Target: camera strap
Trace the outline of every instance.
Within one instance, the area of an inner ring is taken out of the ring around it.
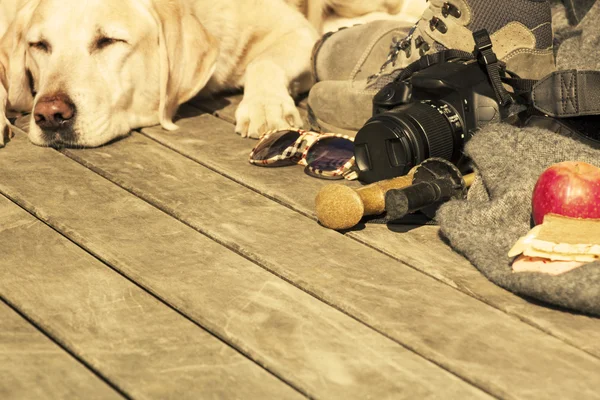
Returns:
[[[506,106],[512,103],[513,99],[510,93],[504,88],[501,74],[504,70],[504,65],[500,63],[492,48],[492,42],[488,32],[484,29],[474,32],[473,36],[475,43],[475,55],[479,63],[485,66],[498,102],[502,106]]]
[[[586,70],[563,70],[553,72],[538,81],[514,78],[505,79],[504,82],[513,87],[516,95],[520,101],[550,117],[561,118],[595,115],[600,115],[600,71]]]
[[[595,115],[600,114],[600,71],[588,71],[568,70],[556,71],[539,80],[521,79],[512,72],[505,70],[504,65],[500,63],[492,49],[491,38],[486,30],[480,30],[473,34],[476,43],[475,54],[479,62],[486,67],[490,81],[496,94],[497,101],[504,107],[513,103],[523,106],[532,107],[546,115],[556,118],[562,118]],[[508,84],[514,89],[514,93],[509,93],[502,84]],[[511,75],[510,79],[505,74]]]
[[[410,77],[415,73],[436,64],[445,62],[449,60],[460,59],[469,60],[474,59],[473,54],[462,50],[450,49],[452,50],[444,50],[434,53],[425,55],[410,64],[405,68],[401,72],[394,80],[397,81],[402,81]]]

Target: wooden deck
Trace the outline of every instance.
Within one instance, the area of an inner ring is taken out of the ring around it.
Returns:
[[[243,140],[233,133],[232,116],[238,96],[209,103],[194,102],[180,109],[179,132],[169,133],[156,126],[99,149],[57,151],[33,146],[22,133],[0,151],[0,399],[102,399],[106,398],[197,399],[282,399],[307,397],[325,399],[443,398],[600,399],[600,320],[537,305],[496,287],[439,239],[436,226],[399,227],[371,224],[341,235],[316,224],[312,202],[317,191],[328,182],[306,176],[300,167],[269,169],[249,165],[246,158],[255,141]]]

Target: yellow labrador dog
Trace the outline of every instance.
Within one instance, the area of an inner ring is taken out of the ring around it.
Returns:
[[[299,92],[308,90],[311,82],[308,76],[311,49],[318,33],[304,17],[281,0],[0,0],[0,139],[8,126],[6,109],[31,112],[30,141],[41,146],[99,146],[128,133],[132,129],[160,123],[167,130],[177,129],[172,120],[178,106],[200,92],[209,93],[244,87],[244,97],[236,112],[236,131],[242,136],[257,137],[268,129],[301,126],[302,122],[290,93],[293,88]]]

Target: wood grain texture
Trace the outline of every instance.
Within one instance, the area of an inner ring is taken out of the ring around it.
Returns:
[[[453,251],[439,236],[439,228],[432,226],[423,226],[408,232],[403,231],[407,227],[369,224],[365,230],[347,233],[348,235],[383,252],[456,288],[463,292],[513,316],[595,356],[600,358],[600,319],[557,309],[553,307],[529,301],[513,294],[493,284],[463,257]]]
[[[5,198],[0,196],[0,243],[4,244],[0,261],[0,294],[63,346],[82,359],[128,396],[136,398],[170,398],[174,399],[221,398],[302,398],[297,392],[234,350],[156,299]],[[25,155],[12,140],[13,155]],[[29,182],[42,181],[44,176],[28,175]],[[77,196],[75,192],[59,191],[59,197]],[[22,156],[19,163],[32,163],[33,159]],[[52,151],[40,149],[42,153],[60,156]],[[51,169],[58,166],[46,162],[44,168]],[[11,175],[11,167],[1,169]]]
[[[467,260],[453,251],[439,236],[439,229],[435,226],[423,226],[367,224],[347,233],[348,236],[377,249],[467,294],[495,307],[600,358],[600,319],[558,310],[533,303],[514,295],[490,282]],[[170,136],[161,135],[159,130],[147,130],[149,136],[156,132],[161,141],[189,154],[192,158],[219,171],[232,179],[240,181],[265,195],[315,219],[314,212],[314,197],[327,182],[316,179],[305,178],[301,172],[301,167],[290,167],[271,169],[255,167],[248,169],[243,153],[254,144],[240,141],[236,135],[198,135],[198,125],[190,124],[190,136],[203,143],[188,147],[177,134]],[[182,108],[182,115],[192,117],[198,113],[192,109]],[[226,132],[227,127],[216,131]],[[352,181],[351,186],[355,187],[357,183]]]
[[[0,190],[106,262],[113,266],[258,362],[311,396],[326,398],[426,398],[450,394],[456,398],[488,396],[451,374],[322,302],[174,219],[57,152],[32,146],[20,138],[11,142],[12,151],[0,159],[0,168],[8,173],[0,182]],[[157,174],[155,178],[173,182],[186,204],[193,203],[201,213],[216,214],[204,209],[203,199],[249,207],[252,203],[277,213],[290,211],[212,172],[140,135],[135,136],[106,147],[81,153],[95,155],[105,162],[121,168],[136,181],[149,173]],[[169,153],[182,163],[169,166],[156,164],[151,168],[144,165],[152,158],[138,159],[134,157],[121,164],[120,149],[125,149],[122,155],[139,153],[151,157],[160,155],[156,150]],[[238,231],[233,214],[219,222],[224,231]],[[223,180],[235,188],[217,192],[203,189],[218,186]],[[199,185],[195,171],[198,167],[206,172]],[[244,253],[244,247],[238,246],[234,250]],[[246,198],[246,191],[255,196]],[[350,246],[358,245],[348,240]],[[244,233],[250,239],[252,234]]]
[[[0,301],[0,398],[4,400],[41,399],[51,399],[64,400],[77,398],[84,399],[124,399],[121,395],[46,336],[35,327],[4,303]]]
[[[199,97],[192,99],[189,103],[230,123],[235,125],[235,112],[243,97],[243,94],[231,94],[233,95],[211,98]],[[308,130],[308,114],[306,105],[307,103],[306,97],[296,104],[298,104],[298,111],[305,124],[304,128]],[[233,128],[230,133],[234,132]]]
[[[197,97],[192,99],[189,103],[194,105],[201,109],[218,117],[232,124],[235,124],[235,112],[242,99],[242,94],[235,94],[230,96],[210,98]]]
[[[491,393],[502,397],[595,396],[599,360],[468,296],[340,234],[321,228],[309,219],[229,180],[135,135],[126,141],[98,150],[67,150],[68,154],[192,226],[246,256],[318,297],[378,329],[403,344]],[[225,165],[226,160],[249,142],[237,138],[239,144],[226,154],[223,142],[229,142],[226,133],[230,126],[208,115],[178,122],[182,129],[176,133],[165,133],[158,129],[144,130],[148,135],[196,159],[209,164],[247,184],[258,182],[260,172],[272,170],[237,163]],[[301,187],[302,175],[289,176],[286,181],[291,189]],[[545,384],[532,386],[531,381]]]

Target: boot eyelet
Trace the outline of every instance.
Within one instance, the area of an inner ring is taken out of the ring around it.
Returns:
[[[433,17],[430,21],[430,27],[431,31],[434,31],[436,27],[437,21],[440,19],[436,17]]]
[[[439,18],[437,17],[433,17],[430,21],[430,29],[433,31],[437,29],[437,30],[443,34],[447,33],[447,28],[446,24]]]
[[[462,14],[460,10],[455,6],[449,2],[445,2],[442,8],[442,15],[446,18],[450,15],[451,15],[456,18],[460,18]]]
[[[437,30],[441,32],[443,34],[447,33],[447,25],[440,21],[440,23],[436,26]]]
[[[425,41],[422,36],[418,36],[415,40],[415,46],[416,48],[420,48],[425,42]]]

